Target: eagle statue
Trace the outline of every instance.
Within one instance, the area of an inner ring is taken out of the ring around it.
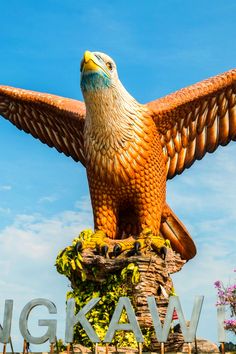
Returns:
[[[185,227],[166,203],[166,180],[174,177],[190,167],[195,161],[203,158],[207,152],[212,153],[221,145],[226,145],[232,140],[236,140],[236,69],[227,72],[188,87],[146,104],[141,104],[127,92],[119,79],[115,62],[105,53],[85,51],[81,63],[81,88],[84,98],[84,102],[58,96],[5,86],[0,86],[0,114],[21,130],[31,134],[42,142],[73,158],[76,162],[80,161],[86,168],[94,216],[94,237],[87,246],[95,245],[101,237],[106,245],[106,251],[112,246],[116,255],[121,253],[132,238],[136,250],[142,248],[151,233],[153,238],[150,242],[154,249],[158,244],[158,237],[169,241],[173,249],[180,254],[183,259],[189,260],[197,253],[194,243]]]

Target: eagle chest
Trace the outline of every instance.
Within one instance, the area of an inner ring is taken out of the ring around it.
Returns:
[[[94,145],[90,145],[90,150],[94,150],[88,154],[90,159],[86,167],[92,200],[108,198],[124,201],[131,201],[138,198],[144,198],[146,193],[151,193],[154,197],[159,199],[160,195],[165,194],[166,174],[166,169],[160,141],[158,134],[155,134],[148,144],[145,144],[145,149],[143,148],[142,141],[132,141],[124,148],[117,151],[111,148],[105,153],[101,150],[99,151]]]

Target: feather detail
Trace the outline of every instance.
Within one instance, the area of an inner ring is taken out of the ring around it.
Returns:
[[[178,154],[179,153],[182,147],[181,137],[180,133],[177,133],[175,137],[174,139],[173,137],[174,147],[175,145],[175,150]]]
[[[208,150],[210,152],[216,151],[215,150],[218,144],[218,118],[216,118],[211,126],[208,127],[207,132]]]
[[[124,168],[126,169],[128,165],[128,161],[126,160],[124,155],[123,154],[119,154],[118,157],[119,161]]]
[[[201,134],[204,128],[205,128],[207,117],[208,110],[206,108],[205,111],[204,109],[200,115],[199,114],[197,129],[197,134]]]
[[[195,139],[193,140],[189,143],[188,148],[186,154],[186,156],[185,163],[187,167],[190,167],[194,156],[195,156],[196,145],[196,141]]]
[[[134,148],[131,144],[128,149],[128,152],[133,160],[136,160],[137,158],[138,153],[136,149],[134,149]]]
[[[170,161],[169,171],[168,172],[170,176],[171,179],[173,175],[174,176],[175,171],[178,160],[178,156],[176,153]]]
[[[201,159],[204,155],[206,151],[206,132],[204,128],[201,133],[196,136],[196,150],[195,155],[196,159]]]
[[[117,86],[111,87],[107,90],[103,90],[84,93],[87,111],[84,131],[87,163],[92,170],[96,158],[92,152],[96,150],[96,154],[101,154],[103,163],[99,166],[107,171],[98,174],[103,176],[106,180],[109,170],[112,165],[114,170],[112,174],[117,173],[116,183],[118,180],[125,182],[134,175],[134,172],[139,170],[141,166],[144,166],[150,151],[150,145],[154,137],[157,133],[155,125],[145,107],[141,105],[130,96],[118,82]],[[113,160],[113,164],[109,163]]]
[[[186,154],[187,149],[186,148],[182,148],[180,151],[178,158],[177,165],[177,169],[180,171],[182,171],[184,167],[185,162]]]
[[[216,150],[219,145],[226,145],[232,140],[236,140],[236,120],[235,116],[236,104],[236,68],[230,71],[185,88],[150,103],[147,106],[152,114],[153,118],[161,137],[163,153],[170,160],[168,165],[169,167],[168,178],[172,178],[176,175],[182,173],[185,169],[190,167],[195,161],[203,158],[207,152],[212,152]],[[183,149],[186,149],[186,153],[181,154]],[[183,157],[185,154],[185,161],[183,165]],[[180,163],[176,162],[176,155]],[[176,169],[174,172],[174,165]]]
[[[66,156],[70,156],[76,161],[80,161],[85,165],[85,158],[83,148],[84,144],[83,135],[85,111],[84,104],[81,102],[53,95],[31,91],[5,86],[0,86],[0,114],[15,125],[18,129],[23,130],[41,141],[51,147],[55,147],[59,152],[63,152]]]
[[[236,105],[232,107],[229,110],[229,133],[231,137],[232,135],[232,140],[235,140],[236,138]]]
[[[170,140],[166,145],[168,156],[169,154],[170,158],[173,158],[175,154],[175,149],[174,144],[172,140]]]
[[[229,115],[227,110],[225,108],[224,113],[224,115],[220,117],[219,122],[219,143],[222,145],[226,145],[229,141],[230,137],[229,136]]]
[[[189,140],[188,139],[188,128],[185,128],[185,126],[182,130],[182,137],[181,135],[182,144],[183,148],[186,148],[188,145]]]
[[[215,103],[209,111],[208,111],[206,123],[208,127],[210,127],[214,124],[215,118],[217,115],[218,109],[218,105]]]

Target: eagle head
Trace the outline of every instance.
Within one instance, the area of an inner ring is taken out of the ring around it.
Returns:
[[[95,92],[109,88],[113,86],[118,79],[118,76],[115,62],[107,55],[103,53],[99,52],[94,52],[86,51],[82,59],[81,64],[81,89],[83,93],[90,92]]]

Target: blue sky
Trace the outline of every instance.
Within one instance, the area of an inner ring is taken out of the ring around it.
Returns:
[[[106,52],[116,60],[121,81],[135,98],[144,103],[178,89],[235,67],[236,49],[235,43],[236,31],[235,19],[236,1],[192,1],[176,0],[139,2],[135,1],[104,1],[94,2],[71,0],[43,0],[39,2],[28,0],[0,2],[0,83],[74,98],[82,100],[79,84],[79,71],[81,56],[86,49]],[[36,297],[44,297],[52,299],[58,307],[58,337],[64,337],[64,304],[68,283],[63,277],[57,274],[53,266],[57,251],[66,246],[81,229],[93,225],[85,171],[81,166],[16,129],[5,120],[0,119],[0,259],[1,273],[0,318],[2,318],[4,299],[11,298],[15,300],[14,319],[12,333],[16,351],[23,346],[17,323],[21,310],[27,301]],[[205,294],[205,301],[198,331],[199,336],[216,341],[216,321],[214,281],[218,279],[228,281],[235,266],[236,240],[236,213],[235,209],[236,191],[235,176],[236,172],[235,147],[233,143],[226,147],[218,149],[216,153],[195,164],[190,170],[168,183],[168,202],[190,231],[198,247],[198,255],[174,277],[176,288],[189,318],[194,295]],[[35,347],[38,352],[48,346]]]

